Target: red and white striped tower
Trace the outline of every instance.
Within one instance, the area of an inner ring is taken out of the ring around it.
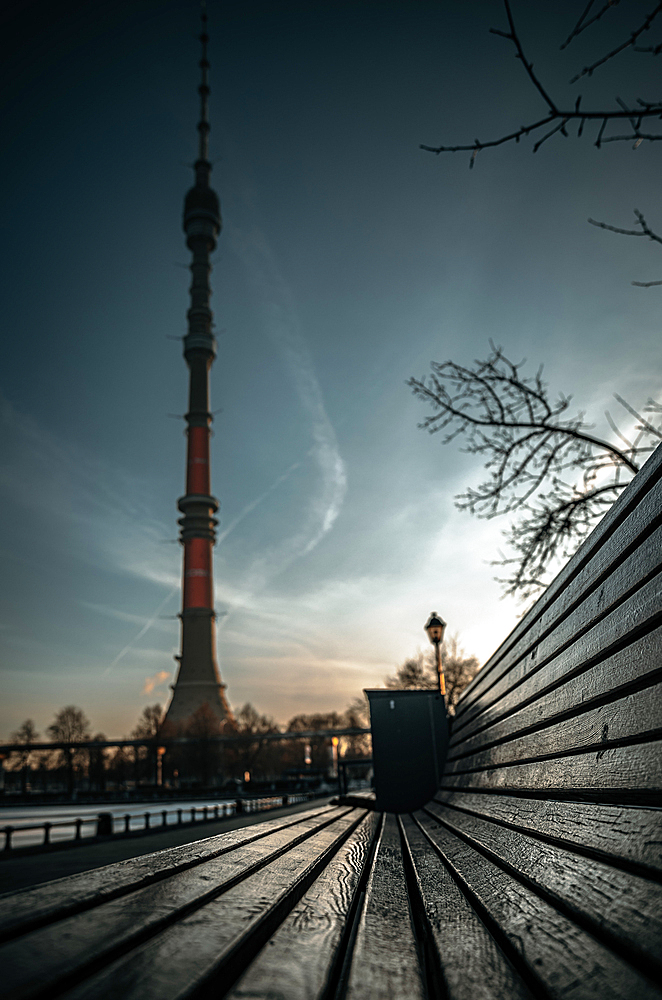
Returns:
[[[220,503],[211,494],[210,471],[210,438],[212,417],[209,404],[209,372],[216,354],[216,342],[212,332],[213,315],[210,306],[210,256],[215,248],[221,225],[219,198],[210,186],[208,99],[209,98],[206,17],[203,9],[200,40],[202,46],[200,96],[199,147],[195,170],[195,184],[185,197],[183,224],[192,258],[188,332],[184,339],[184,354],[190,373],[189,406],[185,419],[187,423],[187,461],[186,494],[177,501],[182,514],[180,540],[183,547],[183,597],[181,617],[181,651],[178,671],[165,721],[179,727],[186,723],[197,710],[206,704],[220,723],[232,719],[217,665],[212,549],[215,542],[216,514]]]

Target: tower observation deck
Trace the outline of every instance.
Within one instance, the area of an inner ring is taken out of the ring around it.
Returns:
[[[165,721],[180,728],[206,704],[220,724],[233,718],[224,694],[216,656],[216,616],[214,608],[213,549],[219,502],[211,493],[210,466],[210,440],[212,416],[209,403],[209,373],[216,354],[216,341],[212,331],[213,315],[210,306],[210,255],[214,251],[221,228],[219,198],[210,185],[208,100],[209,96],[206,15],[202,12],[200,106],[198,157],[194,165],[195,183],[185,197],[183,224],[187,245],[192,255],[190,297],[187,333],[183,339],[184,355],[189,371],[189,403],[186,415],[187,453],[186,493],[178,500],[180,539],[183,549],[183,578],[179,667]]]

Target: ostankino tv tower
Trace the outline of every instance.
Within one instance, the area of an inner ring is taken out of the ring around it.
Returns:
[[[208,100],[209,96],[206,15],[202,10],[200,108],[198,160],[194,163],[195,183],[185,197],[183,224],[192,258],[188,332],[184,339],[184,356],[190,372],[188,411],[185,416],[187,427],[187,459],[186,494],[178,500],[181,519],[180,541],[183,547],[183,593],[181,619],[181,651],[178,671],[165,721],[180,727],[203,705],[207,705],[220,724],[232,718],[217,665],[212,553],[219,503],[211,494],[210,471],[210,439],[212,416],[209,403],[209,373],[216,354],[216,341],[212,331],[213,314],[210,308],[210,255],[214,251],[221,228],[219,198],[210,185]]]

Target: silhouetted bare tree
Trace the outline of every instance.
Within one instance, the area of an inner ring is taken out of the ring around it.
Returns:
[[[83,711],[75,706],[69,705],[58,711],[52,724],[47,727],[47,733],[53,742],[82,742],[90,740],[90,723]],[[68,749],[56,751],[53,763],[54,767],[63,764],[67,771],[69,791],[73,792],[75,785],[75,772],[84,770],[88,763],[84,751]]]
[[[280,764],[278,758],[278,743],[261,739],[261,735],[277,733],[280,729],[272,717],[259,713],[252,704],[246,703],[235,713],[236,735],[245,737],[245,741],[231,745],[226,751],[226,759],[229,772],[240,779],[246,771],[254,778],[271,776],[280,772]]]
[[[17,730],[11,733],[10,738],[11,742],[25,745],[25,749],[13,755],[9,763],[9,770],[19,770],[21,777],[21,790],[24,794],[27,790],[27,783],[29,772],[29,767],[33,753],[30,748],[31,744],[38,740],[39,734],[32,719],[26,719]]]
[[[136,739],[152,737],[156,737],[161,727],[164,716],[164,710],[160,704],[156,704],[151,706],[145,706],[142,711],[141,715],[132,733],[132,737]]]
[[[615,440],[607,440],[594,435],[582,411],[567,417],[572,397],[561,394],[554,401],[542,376],[542,366],[532,377],[522,374],[524,362],[514,363],[500,349],[490,342],[492,351],[488,358],[469,367],[452,362],[433,363],[431,376],[408,380],[414,394],[432,407],[432,413],[419,425],[432,433],[444,431],[443,444],[463,437],[466,452],[483,456],[489,479],[455,498],[458,508],[486,518],[518,511],[520,516],[504,534],[514,553],[495,562],[510,568],[510,576],[501,580],[508,595],[517,593],[526,598],[545,586],[544,572],[555,557],[568,557],[620,493],[662,437],[662,425],[656,426],[617,395],[616,400],[637,421],[629,439],[606,413]],[[650,399],[644,412],[661,413],[662,407]]]
[[[446,690],[446,702],[449,714],[454,714],[456,705],[462,692],[481,668],[476,656],[467,657],[459,643],[459,635],[455,633],[444,640],[441,649],[442,661]],[[437,689],[438,681],[434,652],[430,650],[423,652],[419,650],[416,655],[407,659],[396,670],[395,674],[384,679],[386,687],[396,689]]]

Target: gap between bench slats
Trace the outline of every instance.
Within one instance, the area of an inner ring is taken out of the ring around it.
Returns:
[[[386,814],[374,862],[367,885],[365,900],[357,932],[344,1000],[391,1000],[396,997],[406,1000],[425,1000],[426,993],[413,926],[411,922],[399,830],[395,815]]]
[[[630,552],[633,546],[638,546],[653,529],[659,525],[662,505],[662,485],[659,481],[662,474],[662,447],[626,491],[518,625],[488,661],[472,683],[462,695],[457,707],[458,718],[462,716],[481,693],[493,683],[497,673],[502,674],[512,666],[512,656],[518,657],[526,647],[530,653],[552,627],[556,627],[558,620],[571,612],[578,601],[583,601],[588,593],[597,587]]]
[[[246,883],[258,885],[263,872],[278,866],[285,872],[298,855],[315,859],[326,850],[328,843],[344,837],[349,827],[365,814],[362,810],[333,809],[323,818],[312,817],[293,828],[278,831],[224,855],[97,907],[92,917],[88,912],[64,919],[0,947],[0,966],[3,970],[3,997],[13,999],[47,997],[124,955],[133,955],[142,948],[149,949],[151,939],[158,939],[196,919],[196,915],[236,889],[254,899]],[[98,996],[123,995],[123,990],[102,992]]]
[[[87,910],[159,881],[260,840],[279,830],[290,829],[315,817],[322,817],[331,813],[332,807],[327,805],[287,817],[281,817],[265,821],[250,827],[231,831],[182,846],[119,862],[0,896],[0,941],[7,940],[27,931]]]
[[[644,689],[557,722],[551,720],[545,725],[523,734],[513,733],[508,740],[466,755],[457,756],[447,762],[446,775],[457,774],[488,767],[494,767],[538,759],[546,759],[593,750],[597,755],[610,748],[658,739],[662,734],[662,683],[658,683]]]
[[[546,658],[563,648],[568,636],[572,638],[599,621],[660,571],[660,543],[662,528],[658,528],[644,539],[641,546],[617,564],[610,574],[602,579],[593,587],[576,596],[573,606],[551,618],[551,608],[546,616],[549,620],[541,619],[540,627],[511,646],[507,657],[500,662],[498,670],[494,669],[478,684],[485,667],[479,672],[471,686],[471,698],[457,706],[457,717],[463,724],[474,715],[478,705],[504,677],[510,677],[519,666],[521,677],[529,670],[540,669]],[[525,670],[520,669],[523,662]]]
[[[538,980],[530,975],[519,954],[497,928],[487,926],[449,870],[411,817],[404,815],[401,819],[413,907],[421,909],[427,928],[427,947],[430,953],[429,964],[434,966],[442,988],[436,993],[451,1000],[533,1000],[537,995]]]
[[[502,715],[509,703],[514,708],[520,697],[517,689],[536,675],[540,675],[539,686],[545,688],[545,673],[548,668],[555,670],[554,662],[563,664],[562,670],[568,674],[583,672],[620,648],[628,646],[640,636],[657,627],[662,621],[662,577],[658,574],[616,607],[606,612],[599,620],[584,628],[577,622],[563,622],[563,635],[550,637],[549,648],[545,647],[542,660],[536,667],[524,658],[517,663],[509,674],[499,678],[483,699],[474,706],[475,711],[466,716],[463,724],[453,723],[452,743],[458,743],[470,733],[480,729],[496,715]],[[500,703],[507,696],[508,702]]]
[[[636,541],[659,523],[662,483],[662,446],[660,446],[641,471],[583,543],[575,554],[489,659],[479,674],[461,696],[457,707],[461,712],[472,699],[475,692],[480,691],[486,683],[491,683],[490,675],[502,662],[512,648],[527,640],[526,635],[534,628],[539,628],[539,620],[554,605],[560,610],[577,578],[592,562],[597,567],[596,557],[600,557],[600,550],[611,543],[612,553],[618,553],[620,546],[614,545],[613,536],[624,535]],[[606,569],[601,563],[602,573]],[[579,587],[580,594],[585,588]]]
[[[66,1000],[104,1000],[108,997],[120,997],[124,1000],[183,1000],[190,997],[216,997],[230,986],[268,940],[365,815],[363,811],[355,810],[349,815],[300,844],[245,881],[195,911],[66,994]]]
[[[487,854],[490,859],[524,882],[585,927],[627,958],[634,957],[640,966],[649,968],[649,975],[662,978],[662,962],[654,955],[662,936],[662,886],[645,878],[619,870],[602,861],[582,857],[566,849],[535,839],[525,833],[436,805],[432,805],[424,810],[475,848]]]
[[[482,728],[474,731],[449,749],[449,760],[465,756],[513,738],[517,734],[523,734],[587,711],[598,705],[617,700],[625,694],[639,690],[658,681],[662,675],[660,652],[662,648],[662,625],[593,665],[578,673],[575,660],[582,660],[576,655],[563,657],[548,665],[545,670],[524,681],[516,691],[503,699],[486,713]]]
[[[433,801],[443,807],[464,812],[511,828],[539,836],[543,839],[578,852],[587,854],[647,877],[662,880],[662,810],[652,808],[547,799],[535,799],[461,791],[453,793],[439,793]]]
[[[583,1000],[644,1000],[659,1000],[662,994],[647,976],[539,894],[528,884],[519,880],[426,814],[417,812],[415,819],[433,847],[440,855],[474,908],[504,939],[525,965],[536,982],[535,996],[547,1000],[565,1000],[569,997],[579,997]]]
[[[382,815],[371,811],[365,818],[285,919],[227,995],[227,1000],[285,995],[290,1000],[311,1000],[325,996],[334,997],[340,982],[344,963],[351,949],[352,929],[364,891]]]

